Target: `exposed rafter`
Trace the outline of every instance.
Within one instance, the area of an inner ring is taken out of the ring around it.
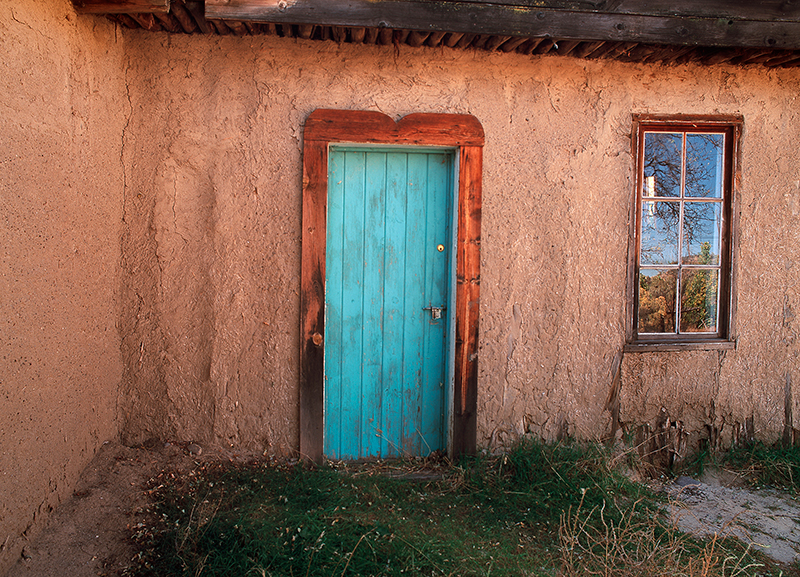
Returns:
[[[101,13],[125,27],[156,32],[245,36],[252,35],[273,35],[286,38],[384,46],[441,47],[515,53],[528,56],[552,55],[664,64],[755,65],[767,67],[800,67],[800,45],[796,48],[800,14],[800,0],[705,0],[698,2],[683,0],[293,0],[90,0],[72,0],[80,13]],[[354,19],[360,5],[374,20]],[[495,10],[514,13],[511,18],[490,17]],[[403,6],[411,10],[396,15],[391,11]],[[432,10],[436,18],[426,19],[420,16]],[[731,37],[731,30],[744,31],[740,37]],[[373,26],[347,24],[352,23],[377,22]],[[661,29],[644,25],[661,22]],[[518,25],[533,21],[533,26],[525,28]],[[606,22],[606,29],[602,29],[596,22]],[[450,11],[459,18],[444,17]]]
[[[800,49],[800,7],[793,2],[761,2],[754,8],[754,2],[680,2],[608,1],[588,2],[512,0],[350,0],[333,2],[329,0],[206,0],[206,18],[294,24],[320,24],[344,27],[370,27],[502,36],[556,38],[560,40],[634,42],[638,43],[718,47],[763,47],[775,49]]]
[[[153,14],[157,13],[164,14],[169,13],[170,9],[171,0],[73,0],[73,4],[79,13],[96,14]]]

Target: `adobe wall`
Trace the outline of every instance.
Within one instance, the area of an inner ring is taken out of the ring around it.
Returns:
[[[620,418],[627,433],[680,421],[692,444],[709,435],[728,443],[751,417],[756,435],[770,441],[782,436],[788,374],[790,393],[800,384],[797,335],[800,180],[799,71],[752,68],[648,65],[441,49],[341,45],[266,37],[205,37],[126,32],[133,115],[125,139],[127,179],[123,283],[130,288],[121,319],[126,370],[122,408],[123,437],[130,443],[165,435],[274,453],[290,452],[298,447],[298,346],[302,126],[314,108],[375,109],[396,118],[415,112],[471,113],[485,129],[480,368],[478,411],[479,446],[494,448],[528,432],[552,439],[564,433],[584,438],[602,437],[612,424],[605,405],[611,383],[611,365],[624,340],[628,236],[632,197],[631,115],[635,113],[742,114],[741,176],[735,208],[739,211],[737,305],[738,344],[735,351],[626,354],[622,363]],[[794,414],[800,394],[790,396]]]
[[[122,133],[127,116],[121,39],[107,21],[77,18],[69,0],[50,2],[23,0],[0,3],[0,171],[0,370],[0,575],[19,558],[22,547],[43,525],[53,507],[70,494],[80,472],[104,441],[117,435],[116,406],[122,367],[117,324],[123,169],[121,159]]]

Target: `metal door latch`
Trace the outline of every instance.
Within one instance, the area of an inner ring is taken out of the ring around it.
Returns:
[[[423,310],[429,310],[431,315],[431,320],[438,320],[442,318],[442,313],[447,307],[439,307],[429,306],[427,307],[423,307]]]

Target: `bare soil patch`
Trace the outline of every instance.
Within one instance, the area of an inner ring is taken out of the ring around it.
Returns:
[[[800,559],[800,501],[795,497],[776,490],[767,488],[751,489],[743,485],[735,473],[722,470],[705,474],[700,481],[683,476],[665,487],[671,498],[669,510],[672,519],[678,528],[685,532],[703,536],[736,537],[756,551],[760,552],[780,563],[788,565],[796,564]]]
[[[107,442],[84,471],[72,496],[57,508],[44,531],[24,548],[22,557],[11,570],[7,577],[88,577],[125,575],[136,553],[136,549],[129,536],[138,523],[147,523],[148,496],[145,487],[149,480],[166,468],[188,471],[199,460],[226,458],[226,455],[205,452],[200,455],[192,454],[186,444],[160,443],[148,447],[130,448],[115,442]]]

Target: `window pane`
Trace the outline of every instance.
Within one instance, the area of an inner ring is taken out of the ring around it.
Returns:
[[[641,241],[640,264],[645,265],[678,264],[678,237],[680,202],[654,201],[644,201],[642,205]]]
[[[643,190],[642,194],[646,197],[680,197],[681,169],[682,134],[670,133],[652,133],[645,133],[643,168],[644,172]]]
[[[675,333],[676,302],[677,286],[677,270],[667,270],[641,269],[639,276],[639,308],[638,329],[639,333]]]
[[[722,198],[722,179],[724,134],[688,134],[687,139],[686,178],[685,189],[687,197]]]
[[[721,214],[722,204],[718,202],[685,202],[684,207],[682,264],[719,265],[721,223]]]
[[[681,332],[717,332],[718,284],[719,278],[717,270],[689,269],[684,269],[682,273],[681,306],[681,317],[680,328]]]

